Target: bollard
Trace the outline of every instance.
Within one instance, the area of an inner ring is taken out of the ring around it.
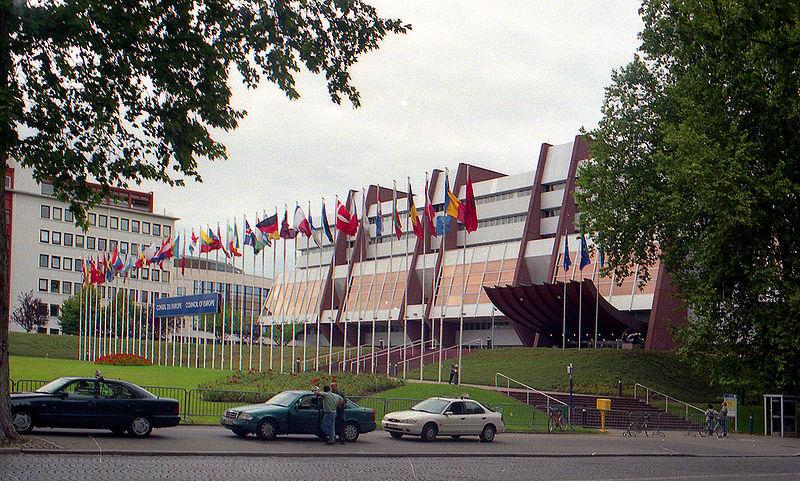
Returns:
[[[618,386],[617,384],[618,390],[618,397],[622,398],[622,381],[620,380],[618,380]]]
[[[586,408],[582,409],[581,418],[583,428],[584,427],[586,427],[588,423],[588,414]]]
[[[752,414],[750,414],[749,417],[749,431],[752,436],[754,433],[754,422]]]

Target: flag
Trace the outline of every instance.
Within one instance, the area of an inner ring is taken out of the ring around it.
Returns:
[[[600,267],[603,268],[604,266],[604,258],[605,258],[603,246],[601,245],[599,245],[599,259]]]
[[[200,236],[201,244],[200,253],[207,253],[216,250],[218,250],[221,246],[217,238],[216,240],[213,232],[210,227],[206,231],[200,230]]]
[[[565,232],[564,239],[564,250],[563,259],[564,271],[566,272],[569,268],[571,264],[569,252],[568,239],[568,237]]]
[[[326,237],[330,243],[333,243],[333,233],[327,217],[326,208],[323,200],[322,207],[322,213],[321,213],[323,229],[322,229]]]
[[[142,250],[139,255],[137,259],[134,263],[134,268],[138,269],[144,267],[146,263],[146,258],[144,252],[144,250]]]
[[[407,203],[408,213],[413,230],[418,239],[423,239],[424,236],[423,227],[420,221],[415,204],[413,199],[413,195],[411,185],[409,181],[408,186],[408,194]]]
[[[113,267],[113,269],[117,272],[121,271],[124,267],[124,263],[120,256],[119,255],[117,250],[116,247],[112,255],[113,259],[111,263]]]
[[[97,266],[100,264],[99,257],[97,262],[90,260],[90,284],[102,284],[105,280],[105,276],[102,270]]]
[[[191,231],[191,242],[188,246],[189,252],[191,257],[193,255],[195,250],[195,246],[198,242],[198,238],[194,232],[193,228]]]
[[[429,184],[426,178],[425,193],[425,203],[423,211],[423,220],[426,224],[428,231],[431,235],[435,236],[437,235],[436,230],[434,223],[434,220],[436,216],[432,203],[429,197]]]
[[[270,234],[257,228],[254,231],[255,236],[257,241],[260,241],[261,245],[258,250],[259,252],[265,247],[272,247],[272,238]],[[258,225],[258,218],[256,215],[256,222]]]
[[[305,214],[301,207],[297,204],[294,214],[294,224],[296,232],[301,232],[306,235],[307,238],[311,236],[311,230],[309,222],[305,215]]]
[[[285,209],[284,217],[281,226],[279,235],[282,239],[286,240],[296,238],[297,232],[289,226],[288,217],[288,211]]]
[[[451,192],[449,186],[449,175],[446,173],[445,184],[445,191],[446,197],[445,201],[449,200],[446,209],[446,214],[451,217],[458,220],[463,224],[464,222],[464,213],[465,215],[464,207],[456,195]]]
[[[441,215],[436,217],[435,233],[440,236],[445,234],[450,231],[454,222],[455,222],[453,218],[447,215]]]
[[[115,271],[112,266],[110,257],[106,255],[104,258],[104,263],[105,277],[107,282],[111,282],[114,278],[115,274]]]
[[[245,230],[244,234],[243,245],[248,246],[255,248],[255,243],[256,239],[254,234],[248,221],[245,218]]]
[[[402,227],[397,206],[397,193],[395,188],[393,192],[393,212],[392,210],[393,223],[395,234],[398,240],[402,238]]]
[[[337,200],[336,228],[348,235],[355,235],[357,230],[358,222],[356,214],[350,212],[341,202]]]
[[[591,263],[591,262],[588,250],[588,245],[587,247],[585,236],[582,234],[580,238],[580,257],[579,268],[581,271],[587,265]]]
[[[231,253],[234,257],[240,257],[242,254],[239,249],[238,230],[235,221],[232,229],[230,224],[226,222],[227,225],[226,230],[226,241],[227,251]]]
[[[475,231],[478,227],[478,222],[476,206],[471,178],[468,171],[467,175],[466,190],[466,197],[464,205],[464,218],[463,222],[468,233]]]
[[[215,241],[218,246],[217,249],[222,249],[226,256],[226,257],[230,257],[231,255],[228,250],[225,244],[222,243],[221,236],[221,232],[219,223],[217,223],[217,230],[215,238]]]
[[[377,193],[376,216],[375,220],[376,232],[376,238],[380,238],[382,234],[382,224],[383,226],[382,217],[382,209],[380,197],[380,185],[377,188]]]
[[[234,220],[234,234],[233,232],[234,239],[234,243],[233,250],[235,255],[238,256],[242,256],[242,253],[240,249],[241,245],[240,244],[237,224]]]
[[[256,226],[260,231],[267,235],[270,240],[276,240],[281,237],[279,231],[278,225],[277,214],[273,214],[272,216],[266,217],[260,222],[257,223]]]
[[[315,228],[312,221],[312,216],[311,211],[309,206],[308,220],[310,232],[313,239],[318,247],[321,247],[322,243],[321,234],[320,230]]]

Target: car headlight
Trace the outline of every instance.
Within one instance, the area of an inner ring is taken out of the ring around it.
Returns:
[[[419,420],[417,419],[409,419],[405,420],[405,423],[410,424],[414,424],[418,423]]]
[[[244,412],[243,412],[239,414],[238,419],[245,420],[252,420],[253,418],[252,414]]]

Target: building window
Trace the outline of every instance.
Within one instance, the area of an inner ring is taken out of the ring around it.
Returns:
[[[98,226],[102,228],[106,228],[108,225],[108,216],[106,215],[99,215],[98,220]]]
[[[47,268],[49,265],[49,256],[46,254],[40,254],[39,257],[39,267],[42,268]]]
[[[150,223],[148,222],[142,222],[142,233],[145,234],[150,234]]]
[[[103,238],[98,238],[97,241],[97,250],[102,251],[106,251],[107,249],[107,240]]]
[[[179,297],[180,296],[186,295],[186,288],[184,287],[176,287],[176,293]]]
[[[90,225],[95,226],[97,225],[97,215],[94,213],[89,213],[88,217]]]
[[[138,279],[138,269],[133,269],[129,271],[130,277],[133,279]]]
[[[140,231],[140,222],[137,220],[132,220],[131,223],[131,232],[135,233],[139,233]]]
[[[155,236],[161,236],[161,225],[159,224],[153,223],[152,226],[152,234]]]
[[[54,220],[58,220],[58,221],[62,220],[62,208],[57,207],[53,207],[52,210],[52,219]]]
[[[73,259],[68,257],[64,257],[63,260],[63,269],[68,271],[72,271],[73,269]]]
[[[67,281],[64,281],[62,287],[62,293],[67,295],[71,295],[72,293],[72,283]],[[77,289],[77,282],[76,284],[76,291]]]
[[[49,315],[52,317],[57,317],[59,313],[59,305],[55,304],[50,304],[49,307]]]
[[[143,303],[147,303],[148,301],[148,291],[142,290],[140,293],[140,302]]]
[[[126,253],[128,252],[129,246],[128,242],[126,242],[122,241],[121,243],[120,241],[120,245],[119,249],[121,253]]]
[[[47,230],[40,230],[40,242],[45,243],[49,243],[50,239],[50,232]]]
[[[5,188],[6,190],[10,190],[12,187],[12,180],[10,175],[6,175],[5,178]]]
[[[76,258],[74,264],[74,271],[77,272],[81,272],[82,270],[82,261],[80,258]]]
[[[138,255],[139,248],[137,243],[132,243],[131,242],[130,247],[131,254],[135,256]]]
[[[38,290],[41,292],[47,292],[48,288],[48,281],[49,280],[40,278],[38,281]]]
[[[141,278],[144,280],[149,280],[149,269],[145,268],[144,268],[142,269],[141,270]]]
[[[157,282],[160,280],[160,273],[157,268],[156,270],[155,267],[152,271],[152,281]]]
[[[61,245],[61,233],[56,231],[52,231],[51,240],[52,244],[57,245]]]
[[[59,256],[51,256],[50,263],[51,268],[56,269],[61,269],[61,257]]]
[[[72,211],[65,209],[64,212],[64,220],[67,222],[74,222],[74,217]]]
[[[121,218],[120,221],[120,230],[125,231],[129,231],[129,219],[123,218]]]
[[[168,271],[164,271],[162,274],[162,281],[166,283],[169,283],[170,281],[170,272]]]
[[[60,281],[56,280],[50,280],[50,292],[56,294],[60,293]]]
[[[163,228],[163,235],[166,237],[170,237],[171,235],[171,227],[168,225],[164,225]]]
[[[116,240],[109,240],[109,251],[113,251],[117,249],[118,245],[118,244]]]
[[[50,207],[51,206],[45,205],[41,205],[40,210],[40,217],[44,219],[49,219],[51,218]]]
[[[116,230],[119,228],[119,218],[117,217],[112,216],[111,218],[110,216],[110,228]]]
[[[88,236],[86,238],[86,248],[89,250],[95,250],[96,248],[96,240],[94,237]]]
[[[75,246],[78,248],[83,248],[84,246],[84,236],[82,235],[76,235],[75,238]]]
[[[64,233],[63,236],[63,245],[68,247],[72,247],[73,243],[73,234],[68,233]]]

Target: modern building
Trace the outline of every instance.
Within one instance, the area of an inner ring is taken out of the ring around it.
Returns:
[[[9,259],[10,281],[9,285],[10,313],[18,307],[18,294],[31,291],[48,307],[49,321],[43,332],[60,333],[60,328],[57,319],[61,303],[79,289],[82,281],[82,262],[84,258],[94,258],[116,250],[136,256],[143,248],[172,235],[177,218],[154,212],[154,194],[125,189],[114,189],[102,204],[92,209],[88,215],[90,226],[86,232],[76,227],[68,205],[54,197],[52,184],[35,181],[30,171],[11,161],[5,177],[6,234],[9,240]],[[154,265],[134,271],[126,282],[114,284],[110,293],[115,294],[117,289],[127,289],[143,303],[176,291],[172,286],[174,275],[170,265],[164,263],[164,268]],[[11,330],[21,330],[19,326],[12,324]],[[101,286],[105,296],[107,286]]]
[[[368,223],[362,221],[356,236],[339,235],[333,243],[324,240],[322,247],[298,241],[298,266],[285,282],[278,282],[267,302],[266,323],[305,322],[314,330],[319,322],[323,346],[332,338],[334,346],[381,345],[401,346],[425,346],[426,353],[440,342],[444,348],[482,344],[492,338],[495,345],[558,346],[594,346],[596,322],[599,346],[619,345],[615,341],[634,333],[641,335],[647,348],[670,349],[673,345],[667,326],[685,321],[686,310],[679,307],[663,265],[635,266],[635,275],[624,280],[600,275],[594,251],[589,264],[579,270],[577,222],[580,216],[573,198],[577,168],[589,157],[586,141],[578,136],[571,142],[558,145],[543,144],[531,171],[509,175],[477,166],[462,164],[448,176],[451,188],[464,200],[467,175],[473,182],[479,222],[478,230],[468,235],[461,225],[440,239],[426,231],[423,242],[414,235],[406,221],[406,187],[397,192],[397,207],[404,225],[402,239],[395,239],[392,230],[393,189],[371,185],[363,191],[352,190],[345,198],[349,209],[367,213]],[[428,193],[438,214],[446,207],[445,172],[433,170]],[[422,217],[425,189],[415,184],[415,206]],[[565,236],[573,264],[565,274],[562,267]],[[382,213],[383,233],[376,238],[378,202]],[[320,219],[312,219],[315,226],[323,225]],[[646,270],[650,280],[642,284]]]

